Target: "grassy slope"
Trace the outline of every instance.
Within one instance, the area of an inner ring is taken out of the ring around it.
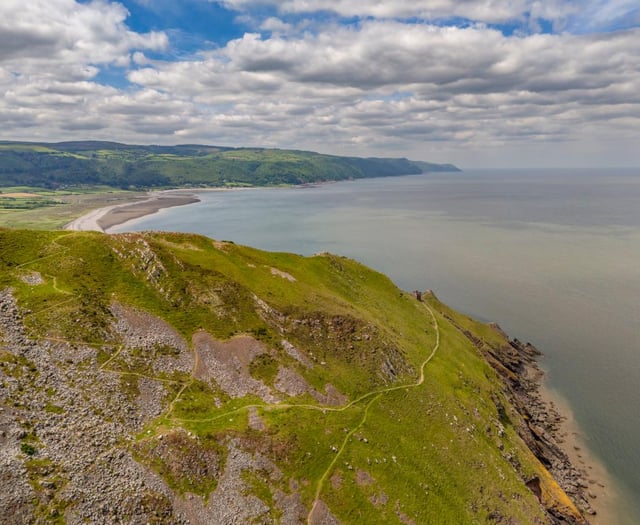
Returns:
[[[81,142],[53,144],[0,143],[0,186],[26,185],[44,187],[75,186],[85,184],[99,184],[123,188],[171,187],[188,185],[195,186],[225,186],[298,184],[366,177],[418,174],[423,171],[456,171],[454,166],[423,163],[414,163],[405,159],[339,157],[311,152],[273,149],[241,148],[220,148],[208,146],[179,146],[173,147],[141,146],[107,143]]]
[[[252,396],[231,400],[210,386],[186,376],[174,377],[184,389],[172,409],[150,424],[142,439],[171,427],[184,427],[218,448],[221,436],[242,436],[270,457],[288,477],[299,483],[303,501],[310,509],[316,492],[343,523],[399,523],[408,518],[418,523],[484,523],[506,515],[521,523],[537,523],[546,518],[538,502],[523,481],[545,472],[516,434],[509,418],[519,417],[512,410],[501,418],[494,399],[508,407],[495,373],[462,334],[439,313],[446,307],[431,296],[427,299],[436,316],[441,345],[433,360],[426,367],[424,385],[414,388],[420,365],[435,345],[436,329],[427,309],[384,277],[349,259],[329,255],[306,258],[290,254],[270,253],[190,235],[172,234],[109,236],[91,233],[33,232],[0,229],[0,289],[12,286],[22,308],[30,312],[25,320],[31,333],[102,345],[109,321],[109,305],[115,300],[161,316],[188,339],[201,327],[222,340],[238,334],[254,334],[272,349],[272,354],[319,389],[330,382],[351,400],[391,385],[392,378],[379,373],[386,352],[395,352],[399,373],[393,385],[407,384],[409,388],[369,397],[342,411],[319,411],[318,402],[307,396],[308,407],[274,408]],[[255,306],[253,293],[289,319],[353,320],[357,330],[373,334],[368,343],[340,339],[341,332],[328,332],[331,337],[319,345],[311,333],[261,318]],[[287,357],[280,345],[283,329],[288,340],[303,351],[314,350],[318,361],[314,369],[305,369]],[[447,314],[492,344],[505,344],[499,333],[447,310]],[[261,436],[248,428],[247,405],[254,404],[268,428]],[[256,494],[267,502],[275,489],[257,474],[250,480]],[[178,490],[210,491],[216,484],[191,487],[183,480],[167,479]],[[46,283],[33,287],[18,279],[32,271],[40,272]],[[148,253],[153,253],[151,266],[160,262],[167,272],[149,280]],[[344,451],[329,471],[335,452],[344,442]],[[295,278],[295,283],[271,271],[273,267]],[[254,371],[263,378],[272,375],[268,368]],[[104,360],[113,351],[104,346]],[[549,491],[559,491],[549,479]],[[216,408],[214,397],[223,402]]]

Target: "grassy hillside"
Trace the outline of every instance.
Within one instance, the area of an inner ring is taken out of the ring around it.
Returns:
[[[583,523],[575,507],[517,433],[524,420],[511,403],[505,385],[483,354],[510,347],[501,332],[452,311],[428,293],[422,302],[395,287],[388,278],[349,259],[327,254],[308,257],[262,251],[192,235],[163,233],[108,235],[84,232],[37,232],[0,229],[0,425],[5,437],[0,440],[0,478],[16,488],[0,497],[0,513],[16,523],[28,521],[50,522],[207,523],[326,523],[453,524],[476,523],[553,523],[552,513]]]
[[[406,159],[341,157],[302,151],[248,148],[226,148],[196,145],[170,146],[137,146],[106,142],[35,143],[0,142],[0,187],[21,185],[52,188],[86,185],[102,185],[127,189],[185,186],[224,186],[301,184],[369,177],[417,174],[427,171],[458,171],[455,166],[410,161]]]

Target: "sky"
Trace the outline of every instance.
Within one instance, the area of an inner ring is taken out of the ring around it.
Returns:
[[[404,156],[412,159],[454,163],[465,168],[640,166],[640,3],[636,0],[21,0],[0,0],[0,140],[60,141],[93,139],[142,144],[203,144],[295,148],[343,155]]]

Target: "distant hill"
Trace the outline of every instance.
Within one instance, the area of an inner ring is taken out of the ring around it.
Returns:
[[[54,188],[84,185],[104,185],[123,189],[196,186],[260,186],[289,184],[293,185],[362,178],[405,175],[437,171],[461,171],[451,164],[436,164],[399,158],[367,158],[334,156],[305,151],[253,148],[234,148],[200,145],[156,146],[129,145],[112,142],[87,141],[52,143],[0,142],[0,187],[21,185],[25,186]]]
[[[528,373],[535,349],[508,339],[496,327],[478,323],[443,305],[432,293],[412,294],[399,290],[388,278],[347,258],[326,254],[310,257],[266,252],[194,235],[159,233],[109,235],[85,232],[42,232],[0,229],[0,515],[7,524],[35,523],[228,524],[236,523],[287,524],[587,524],[551,473],[573,492],[576,501],[587,501],[580,480],[557,448],[548,428],[554,424],[527,395],[532,376]]]

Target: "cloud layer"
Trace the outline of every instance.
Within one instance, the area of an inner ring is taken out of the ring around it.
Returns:
[[[179,59],[157,58],[175,52],[167,32],[139,32],[128,25],[128,11],[121,3],[98,1],[80,4],[73,0],[5,0],[0,7],[0,117],[3,123],[2,138],[55,140],[89,138],[155,143],[199,142],[305,148],[338,153],[393,155],[457,162],[467,166],[487,164],[627,164],[640,162],[635,144],[640,123],[640,30],[626,19],[627,29],[612,31],[536,31],[530,21],[544,19],[570,28],[576,3],[547,1],[543,13],[538,2],[424,1],[375,2],[328,0],[290,0],[278,3],[262,0],[228,0],[225,5],[240,12],[258,4],[275,8],[256,20],[253,11],[257,31]],[[634,13],[632,2],[589,3],[591,10],[607,11],[610,21]],[[476,21],[463,24],[437,23],[431,19],[460,16]],[[484,23],[522,19],[519,31]],[[315,18],[311,15],[320,9],[340,16]],[[341,16],[358,17],[346,24]]]

